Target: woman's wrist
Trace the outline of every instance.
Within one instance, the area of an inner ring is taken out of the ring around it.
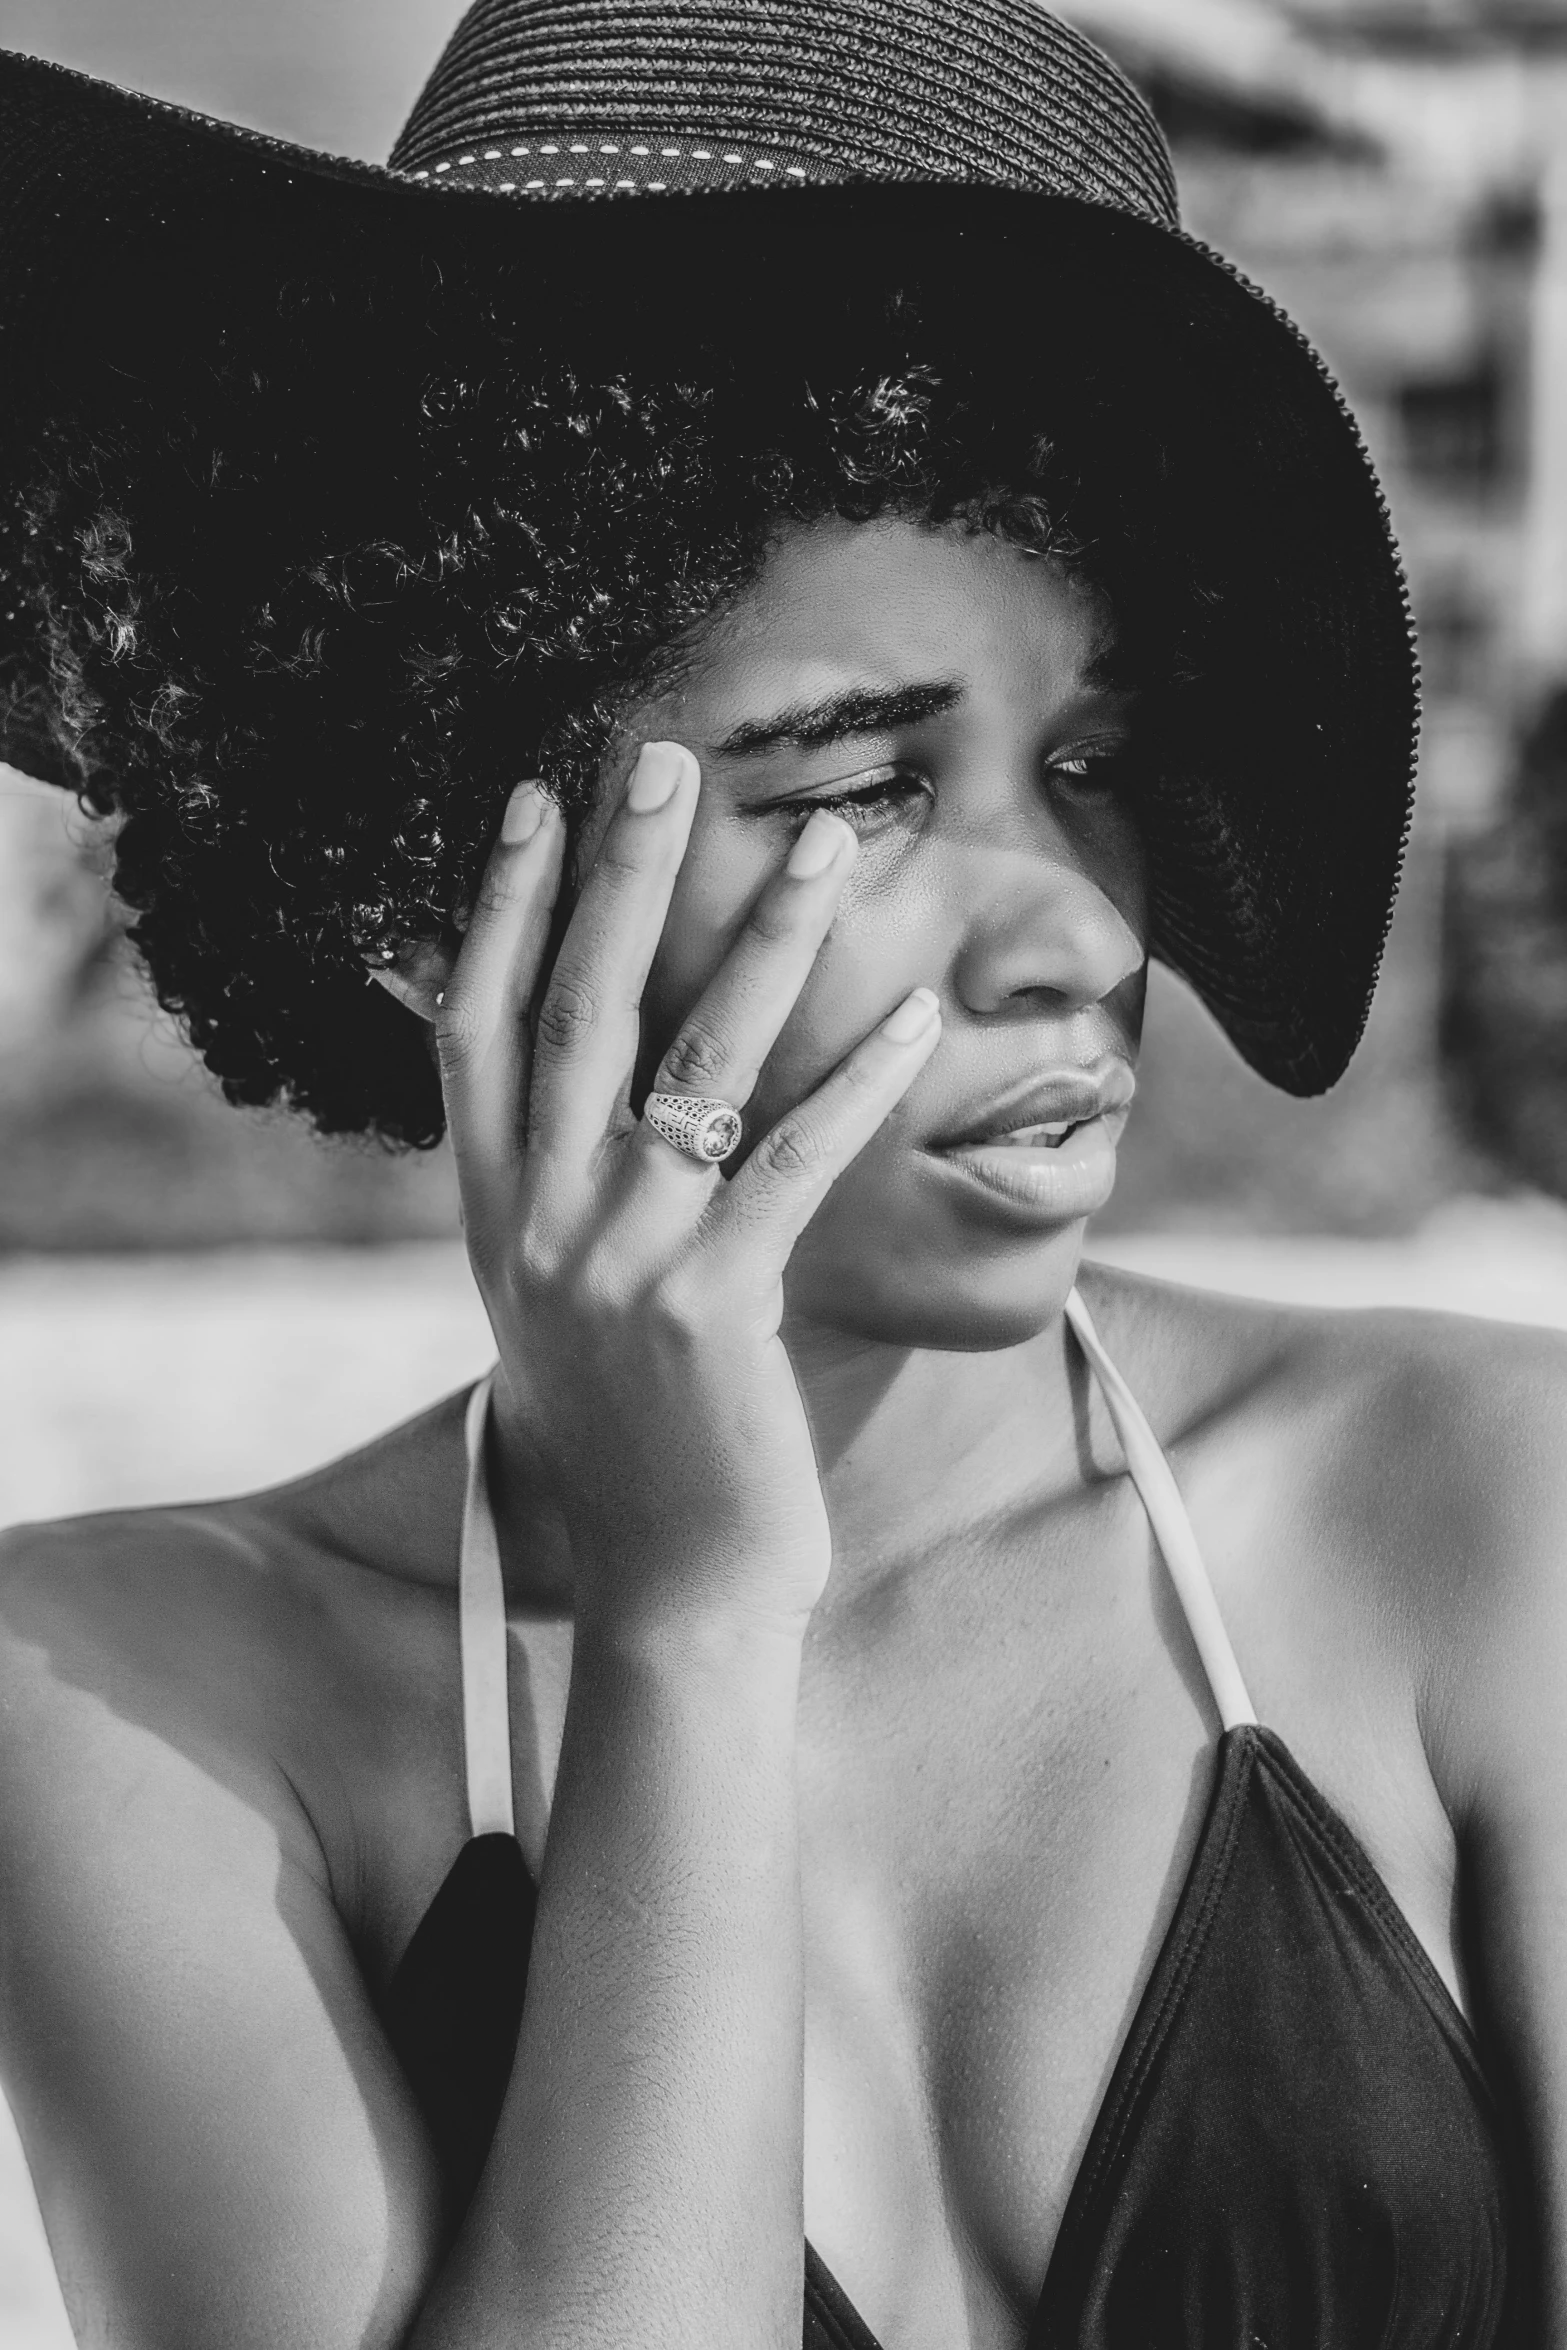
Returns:
[[[590,1620],[574,1647],[571,1687],[543,1879],[550,1910],[585,1862],[592,1890],[565,1896],[571,1907],[608,1900],[618,1916],[628,1908],[640,1922],[622,1954],[640,1946],[644,1966],[670,1920],[680,1916],[679,1948],[695,1920],[709,1960],[746,1971],[776,1964],[784,1938],[798,1930],[797,1734],[800,1646],[769,1627],[730,1620]]]
[[[770,1690],[792,1702],[797,1694],[803,1642],[810,1618],[807,1613],[782,1613],[735,1601],[702,1606],[650,1602],[629,1606],[587,1596],[578,1602],[572,1678],[585,1684],[602,1677],[619,1681],[628,1676],[674,1689],[686,1684],[706,1697],[744,1689],[755,1699]]]

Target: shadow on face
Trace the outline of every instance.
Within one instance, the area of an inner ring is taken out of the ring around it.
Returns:
[[[815,806],[831,806],[854,826],[860,846],[831,930],[767,1060],[745,1115],[748,1142],[809,1093],[913,986],[934,988],[943,1003],[943,1039],[907,1095],[829,1193],[794,1252],[785,1283],[789,1320],[899,1345],[979,1350],[1022,1342],[1055,1315],[1072,1281],[1085,1218],[1108,1197],[1131,1088],[1145,990],[1145,860],[1127,786],[1135,751],[1135,696],[1106,673],[1111,634],[1104,602],[1057,564],[980,533],[901,520],[829,521],[784,528],[754,584],[699,638],[680,684],[631,713],[605,771],[606,797],[579,844],[578,871],[590,860],[640,741],[678,739],[701,761],[702,785],[694,828],[647,988],[635,1099],[721,965],[749,912]]]

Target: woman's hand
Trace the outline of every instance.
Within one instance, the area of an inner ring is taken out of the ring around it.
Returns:
[[[935,996],[918,989],[812,1094],[758,1138],[732,1179],[681,1153],[631,1113],[641,997],[689,835],[700,782],[696,759],[678,744],[646,744],[584,884],[529,1030],[564,859],[564,822],[536,786],[514,794],[454,971],[436,1013],[437,1041],[472,1262],[501,1354],[494,1403],[502,1472],[543,1477],[570,1535],[578,1616],[651,1626],[717,1611],[802,1628],[828,1576],[831,1540],[807,1423],[781,1336],[782,1276],[793,1245],[837,1174],[873,1134],[930,1055],[941,1026]],[[854,857],[855,835],[838,816],[816,812],[662,1059],[654,1089],[720,1097],[741,1108],[811,969]]]

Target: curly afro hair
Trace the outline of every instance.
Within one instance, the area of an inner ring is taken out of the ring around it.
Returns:
[[[118,328],[116,364],[85,374],[28,490],[29,587],[47,621],[55,743],[93,811],[118,818],[116,885],[157,992],[236,1103],[287,1102],[329,1132],[428,1146],[442,1133],[440,1090],[415,1022],[367,979],[366,965],[445,927],[472,889],[510,788],[533,772],[577,822],[592,802],[617,718],[674,664],[696,628],[753,578],[781,521],[890,516],[986,531],[1070,565],[1108,596],[1123,663],[1144,687],[1178,686],[1204,596],[1158,538],[1160,450],[1128,447],[1080,365],[1051,382],[975,351],[928,313],[917,283],[857,285],[827,297],[812,335],[661,337],[635,317],[608,341],[585,315],[539,327],[536,290],[494,263],[313,276],[294,255],[263,301],[214,276],[202,300],[171,301]]]

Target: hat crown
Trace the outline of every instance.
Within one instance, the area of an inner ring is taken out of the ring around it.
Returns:
[[[549,170],[533,187],[655,186],[660,152],[674,162],[667,185],[719,185],[763,172],[820,182],[858,180],[955,181],[1029,188],[1108,206],[1169,226],[1178,220],[1174,172],[1158,122],[1135,87],[1093,43],[1031,0],[475,0],[435,67],[390,158],[395,170],[421,175],[481,167],[485,145],[528,159],[615,156],[613,173]]]

